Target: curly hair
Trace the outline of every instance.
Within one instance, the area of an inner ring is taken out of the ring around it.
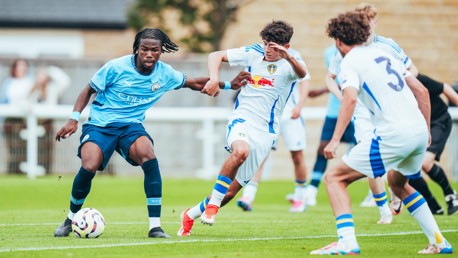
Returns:
[[[283,21],[272,21],[271,23],[267,24],[264,28],[260,33],[260,37],[264,40],[268,42],[272,42],[276,43],[280,45],[284,45],[289,43],[291,39],[294,32],[293,27],[289,24]]]
[[[171,53],[169,52],[174,52],[178,51],[179,47],[173,42],[170,39],[166,34],[159,29],[155,28],[146,28],[136,34],[135,39],[133,45],[133,53],[136,54],[138,50],[141,38],[142,39],[156,39],[161,41],[161,46],[162,52]]]
[[[374,19],[377,15],[377,11],[376,7],[372,4],[366,3],[362,3],[358,5],[354,10],[355,11],[364,13],[369,20]]]
[[[367,18],[364,13],[360,12],[355,12],[353,11],[340,14],[335,18],[330,19],[326,32],[328,36],[334,39],[338,39],[347,45],[357,45],[362,44],[366,41],[370,34],[370,27],[369,22]]]

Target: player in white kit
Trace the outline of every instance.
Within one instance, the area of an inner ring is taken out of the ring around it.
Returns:
[[[281,118],[279,135],[283,137],[286,147],[290,152],[294,167],[295,182],[294,187],[294,193],[289,194],[291,205],[290,212],[302,212],[306,209],[305,198],[305,193],[307,178],[307,173],[304,156],[304,152],[306,148],[306,133],[305,122],[301,115],[301,110],[308,95],[308,83],[310,79],[310,75],[307,70],[307,76],[303,79],[298,81],[298,86],[294,87],[293,91],[288,99]],[[237,201],[237,205],[244,211],[250,211],[252,210],[258,187],[262,177],[267,157],[248,184],[243,189],[243,194]],[[300,60],[302,60],[300,53],[290,48],[289,53],[295,56]],[[276,149],[278,140],[272,149]]]
[[[421,176],[421,163],[429,141],[430,106],[428,92],[417,79],[408,72],[402,64],[385,52],[372,46],[363,46],[370,34],[370,25],[365,15],[359,12],[347,12],[329,21],[327,29],[328,36],[335,39],[337,48],[344,58],[341,64],[341,70],[338,77],[343,93],[343,98],[336,128],[332,139],[324,150],[325,158],[334,158],[342,134],[352,117],[358,98],[369,111],[375,129],[372,137],[365,137],[342,158],[342,162],[325,175],[325,182],[332,209],[336,218],[338,241],[322,248],[311,252],[311,254],[325,255],[334,254],[360,254],[360,249],[356,239],[355,230],[347,186],[353,182],[366,176],[373,178],[388,173],[388,181],[394,193],[402,199],[408,210],[420,225],[429,241],[428,246],[419,252],[423,254],[436,253],[452,253],[453,249],[442,235],[432,214],[424,198],[407,183],[408,179]]]
[[[219,91],[216,83],[219,79],[219,70],[222,62],[227,62],[232,66],[243,66],[251,75],[246,86],[242,88],[234,105],[234,109],[229,116],[226,134],[227,148],[230,154],[223,164],[211,194],[195,206],[183,212],[181,227],[176,235],[183,236],[189,236],[195,219],[200,216],[202,223],[212,225],[219,208],[231,200],[243,186],[249,182],[270,151],[274,142],[278,136],[280,118],[287,100],[297,83],[297,80],[306,76],[306,70],[304,62],[297,59],[287,52],[293,32],[293,28],[288,23],[281,21],[272,21],[260,33],[263,43],[239,48],[220,51],[210,53],[208,65],[210,73],[210,78],[202,92],[211,95],[217,95]]]

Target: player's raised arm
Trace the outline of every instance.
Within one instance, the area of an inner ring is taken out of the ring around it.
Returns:
[[[227,52],[228,51],[224,50],[222,51],[218,51],[210,53],[208,57],[208,67],[210,78],[210,79],[206,84],[202,90],[202,92],[211,96],[215,96],[215,97],[219,94],[220,90],[220,88],[218,84],[220,80],[219,79],[219,73],[220,67],[222,62],[227,62],[228,60],[227,56]]]
[[[95,90],[88,84],[80,93],[74,105],[73,111],[71,116],[67,123],[58,131],[56,135],[55,140],[60,141],[60,138],[65,139],[69,137],[74,133],[77,131],[79,119],[81,113],[88,103],[90,99],[91,95],[95,93]]]

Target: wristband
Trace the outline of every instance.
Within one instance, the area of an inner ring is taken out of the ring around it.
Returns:
[[[228,81],[224,81],[224,88],[222,89],[226,90],[230,90],[231,88],[231,83]]]
[[[69,119],[75,120],[75,121],[79,122],[79,121],[81,114],[81,113],[77,111],[73,111]]]

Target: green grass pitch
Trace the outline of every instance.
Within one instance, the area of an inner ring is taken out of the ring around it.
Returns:
[[[181,211],[201,201],[211,191],[214,181],[193,180],[163,179],[163,203],[161,224],[164,230],[171,235],[172,239],[151,239],[147,238],[148,226],[146,203],[143,191],[143,177],[122,177],[99,175],[94,179],[91,193],[86,200],[84,207],[93,207],[101,211],[107,223],[104,234],[98,239],[79,239],[72,235],[65,238],[53,238],[53,231],[64,219],[68,211],[69,195],[74,175],[53,175],[30,180],[25,177],[0,176],[0,257],[188,257],[308,257],[309,252],[336,240],[335,220],[330,207],[324,187],[320,187],[317,206],[308,208],[304,213],[288,213],[289,205],[285,200],[285,195],[293,190],[293,181],[266,181],[261,183],[253,212],[243,212],[232,202],[220,210],[217,216],[215,225],[211,227],[201,224],[197,219],[190,237],[177,237]],[[377,208],[360,208],[359,204],[364,198],[368,189],[366,181],[362,180],[350,186],[353,214],[362,257],[417,257],[417,251],[425,247],[428,242],[419,226],[405,209],[400,215],[395,217],[392,225],[380,225],[376,224],[379,217]],[[452,216],[435,216],[444,235],[455,248],[455,257],[458,246],[458,215]],[[435,183],[429,182],[429,186],[445,208],[442,192]],[[458,184],[454,182],[454,187],[458,189]]]

